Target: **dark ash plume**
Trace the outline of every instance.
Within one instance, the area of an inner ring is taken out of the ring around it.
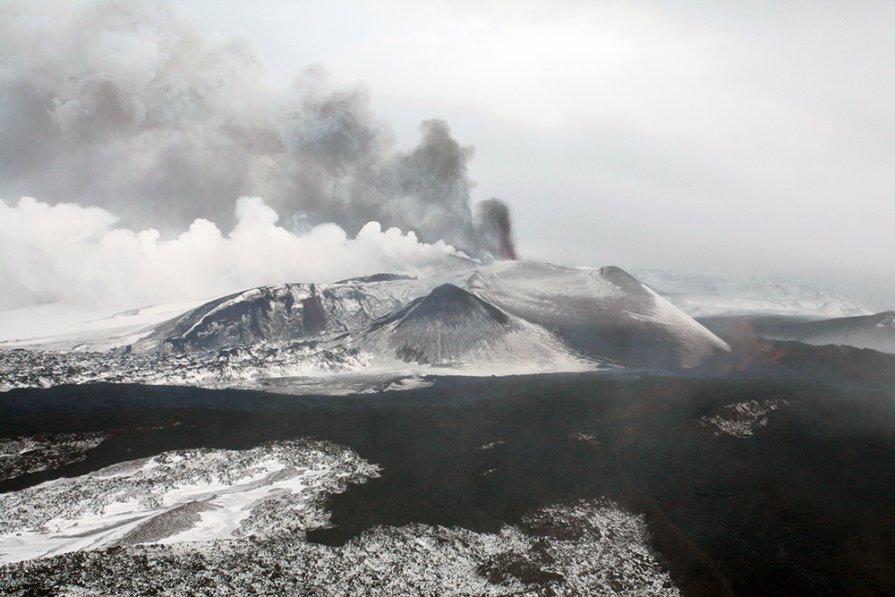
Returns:
[[[421,123],[421,142],[408,152],[398,151],[386,126],[372,114],[367,93],[362,88],[335,89],[319,70],[307,70],[287,92],[271,86],[264,62],[247,43],[204,36],[168,2],[149,0],[91,0],[84,2],[12,2],[5,4],[0,19],[0,197],[10,199],[27,194],[51,203],[68,202],[101,206],[122,217],[124,226],[153,227],[172,233],[197,218],[210,219],[226,230],[233,224],[233,203],[240,195],[261,196],[288,222],[336,222],[353,236],[368,220],[417,232],[423,242],[440,239],[473,252],[484,248],[471,214],[467,166],[474,149],[458,144],[443,121],[432,120]]]
[[[477,204],[478,218],[477,226],[482,247],[493,255],[505,260],[517,260],[517,255],[512,231],[511,216],[509,208],[505,203],[498,199],[492,198]]]

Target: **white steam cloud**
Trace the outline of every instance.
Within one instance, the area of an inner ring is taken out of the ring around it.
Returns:
[[[377,222],[368,222],[352,239],[336,224],[320,224],[299,235],[278,225],[278,214],[258,197],[242,197],[236,202],[235,225],[228,234],[206,219],[197,219],[175,239],[163,240],[156,229],[133,230],[116,226],[118,219],[106,209],[63,203],[52,205],[25,196],[15,204],[0,203],[0,310],[38,303],[62,302],[91,306],[128,307],[212,297],[260,285],[288,281],[326,282],[381,271],[415,272],[457,253],[454,248],[441,241],[431,244],[421,243],[413,232],[403,233],[395,227],[384,230]]]

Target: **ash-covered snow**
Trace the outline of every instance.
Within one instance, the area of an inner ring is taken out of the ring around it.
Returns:
[[[598,436],[592,433],[584,431],[578,431],[570,434],[568,438],[596,445],[600,445]]]
[[[78,477],[57,479],[0,495],[0,594],[134,595],[179,594],[334,595],[548,595],[680,595],[650,549],[645,518],[625,511],[605,498],[556,504],[531,511],[516,522],[491,532],[416,523],[372,527],[337,547],[310,543],[307,531],[329,527],[328,496],[387,473],[346,447],[314,439],[274,442],[243,450],[197,449],[171,451],[143,459],[118,463]]]
[[[51,387],[56,385],[101,382],[182,385],[216,388],[260,385],[267,378],[283,378],[309,376],[322,379],[340,372],[364,369],[372,356],[349,347],[320,345],[314,342],[297,342],[285,344],[260,344],[200,352],[178,353],[137,353],[118,351],[94,352],[65,352],[19,349],[0,352],[0,391],[28,387]]]
[[[200,351],[263,342],[279,342],[330,336],[359,329],[376,319],[401,308],[408,302],[429,292],[431,282],[407,277],[373,277],[365,279],[332,284],[300,283],[255,288],[210,302],[154,330],[152,334],[134,344],[134,350],[143,352],[158,349],[169,351]]]
[[[645,285],[643,289],[652,296],[653,300],[652,308],[649,316],[654,321],[662,325],[667,329],[676,330],[678,342],[676,348],[677,354],[683,367],[695,367],[718,352],[730,351],[730,347],[726,343],[664,298]]]
[[[455,372],[469,374],[488,374],[587,370],[597,368],[598,362],[577,356],[557,338],[541,327],[509,314],[455,285],[445,284],[434,289],[430,294],[411,303],[408,307],[375,323],[352,340],[352,345],[362,346],[378,358],[389,357],[406,362],[432,366],[434,371],[447,367]]]
[[[481,268],[470,278],[469,287],[472,293],[511,314],[551,331],[567,345],[583,355],[627,366],[644,367],[694,367],[717,352],[729,351],[729,347],[719,338],[617,266],[597,269],[565,267],[547,264],[516,262],[506,262]]]
[[[723,434],[739,438],[747,438],[752,436],[760,429],[767,426],[770,414],[787,403],[782,398],[762,401],[750,400],[724,406],[714,413],[700,418],[700,424],[705,427],[716,427],[715,436]]]
[[[80,477],[59,479],[0,495],[0,564],[88,549],[148,542],[168,543],[206,541],[253,535],[269,536],[285,532],[300,537],[304,531],[327,524],[328,516],[321,506],[326,495],[343,491],[350,485],[378,475],[378,467],[367,463],[348,448],[320,441],[292,441],[269,444],[248,450],[219,450],[201,449],[167,452],[148,459],[120,463]]]
[[[304,522],[295,523],[296,510],[286,510],[273,519],[281,530],[224,540],[171,544],[123,545],[0,566],[0,590],[12,594],[25,591],[60,591],[75,595],[234,594],[297,595],[577,595],[671,596],[680,594],[648,547],[648,532],[642,516],[634,515],[603,499],[551,506],[532,512],[515,525],[507,525],[495,533],[413,523],[399,527],[375,527],[337,548],[309,543],[299,530]]]
[[[69,433],[61,434],[46,433],[35,435],[4,439],[0,439],[0,480],[10,479],[29,473],[58,468],[62,466],[84,460],[88,451],[94,448],[104,441],[107,435],[99,433]]]

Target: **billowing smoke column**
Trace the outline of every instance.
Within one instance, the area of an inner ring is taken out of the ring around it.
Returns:
[[[510,210],[507,205],[498,199],[494,198],[478,203],[477,225],[483,248],[487,250],[493,255],[505,260],[516,260],[517,256],[512,231]]]
[[[122,226],[155,227],[168,234],[199,218],[206,218],[227,229],[234,224],[232,206],[237,196],[262,196],[294,229],[326,222],[338,223],[352,236],[369,220],[417,232],[422,241],[444,240],[468,251],[478,252],[494,244],[485,235],[495,232],[508,240],[508,212],[489,202],[485,224],[477,226],[472,217],[467,166],[474,149],[458,144],[444,121],[422,122],[420,143],[408,152],[397,151],[386,126],[372,114],[363,88],[335,89],[320,70],[304,71],[287,91],[274,84],[264,63],[246,42],[205,37],[170,4],[151,0],[89,0],[85,2],[6,1],[0,20],[0,197],[11,200],[25,194],[53,203],[61,201],[100,206],[123,218]],[[498,254],[512,256],[512,246],[504,241]]]

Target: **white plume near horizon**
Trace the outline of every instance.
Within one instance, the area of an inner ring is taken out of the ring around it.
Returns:
[[[395,227],[384,230],[378,222],[368,222],[353,239],[337,224],[321,224],[298,233],[278,224],[279,215],[259,197],[240,197],[235,206],[236,225],[227,233],[206,219],[196,219],[177,237],[164,240],[156,229],[134,230],[117,226],[118,217],[105,209],[70,203],[52,205],[24,196],[15,205],[0,199],[0,288],[0,309],[12,309],[40,303],[61,303],[92,307],[131,308],[157,303],[170,303],[218,296],[262,285],[286,282],[324,282],[385,271],[413,273],[459,252],[446,242],[422,243],[413,231],[404,232]]]

